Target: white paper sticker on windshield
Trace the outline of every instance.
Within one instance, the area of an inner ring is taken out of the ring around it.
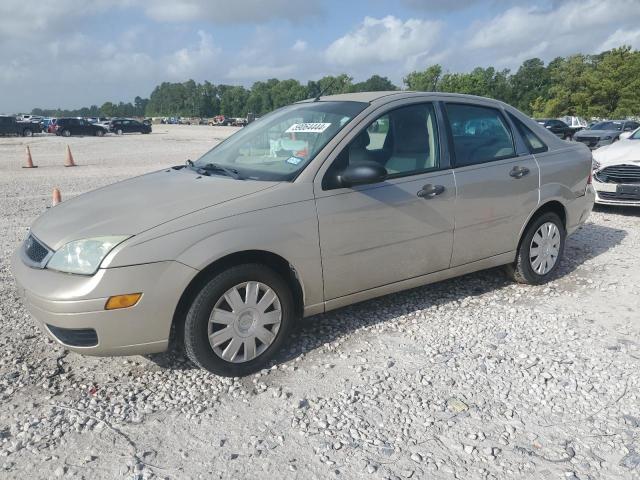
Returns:
[[[298,124],[293,124],[287,129],[285,133],[321,133],[325,131],[332,123],[300,123]]]

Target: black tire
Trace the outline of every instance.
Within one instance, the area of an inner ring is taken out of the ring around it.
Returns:
[[[519,283],[534,285],[539,285],[547,282],[551,279],[561,262],[564,250],[566,237],[566,231],[563,222],[557,214],[549,212],[541,215],[531,222],[524,233],[519,246],[515,263],[507,266],[507,271],[511,278]],[[548,222],[553,222],[558,229],[560,237],[560,244],[558,254],[554,264],[550,270],[544,274],[537,273],[532,267],[530,257],[530,250],[533,238],[536,232],[541,226]]]
[[[117,135],[123,135],[123,130],[121,129],[117,129],[116,132]]]
[[[104,131],[101,129],[96,129],[95,134],[95,136],[102,137],[104,136]]]
[[[236,377],[248,375],[264,368],[280,348],[288,336],[295,319],[295,311],[292,293],[284,279],[272,269],[264,265],[258,264],[245,264],[232,267],[218,274],[206,283],[195,297],[187,312],[184,327],[184,341],[185,353],[191,361],[200,367],[220,376]],[[237,285],[249,281],[258,281],[270,287],[278,296],[282,313],[280,326],[273,341],[265,351],[252,360],[240,363],[235,363],[224,360],[215,353],[209,342],[208,333],[209,317],[216,303],[228,290]]]
[[[71,136],[71,132],[67,129],[65,129],[61,132],[62,136],[66,137],[70,137]]]
[[[24,129],[22,133],[23,136],[26,137],[30,137],[34,134],[33,133],[30,129]]]

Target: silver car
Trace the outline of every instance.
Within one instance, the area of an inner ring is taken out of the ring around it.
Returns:
[[[165,351],[175,337],[195,364],[217,374],[239,376],[264,368],[285,341],[295,320],[383,295],[504,264],[516,281],[540,285],[554,275],[562,256],[565,238],[588,218],[595,199],[591,181],[592,153],[582,144],[564,142],[515,109],[498,101],[473,96],[406,92],[376,92],[330,96],[301,102],[275,111],[238,132],[195,161],[110,185],[58,204],[35,221],[23,245],[13,254],[12,267],[27,307],[46,333],[72,351],[94,355],[131,355]]]
[[[640,123],[630,120],[613,120],[607,121],[599,122],[586,129],[581,130],[575,133],[573,137],[575,141],[581,142],[593,150],[603,146],[609,145],[616,142],[620,139],[620,135],[624,132],[631,132],[640,127]]]

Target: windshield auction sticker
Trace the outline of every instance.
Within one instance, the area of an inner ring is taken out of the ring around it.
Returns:
[[[285,133],[321,133],[325,131],[332,123],[300,123],[298,124],[293,124],[287,129]]]

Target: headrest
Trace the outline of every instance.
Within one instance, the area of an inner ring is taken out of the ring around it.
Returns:
[[[370,137],[367,130],[363,130],[359,135],[357,135],[351,143],[350,148],[355,149],[365,149],[370,143]]]
[[[395,120],[395,149],[396,153],[424,153],[428,154],[429,150],[429,133],[426,124],[426,120],[422,115],[410,114],[405,115],[398,115]]]

